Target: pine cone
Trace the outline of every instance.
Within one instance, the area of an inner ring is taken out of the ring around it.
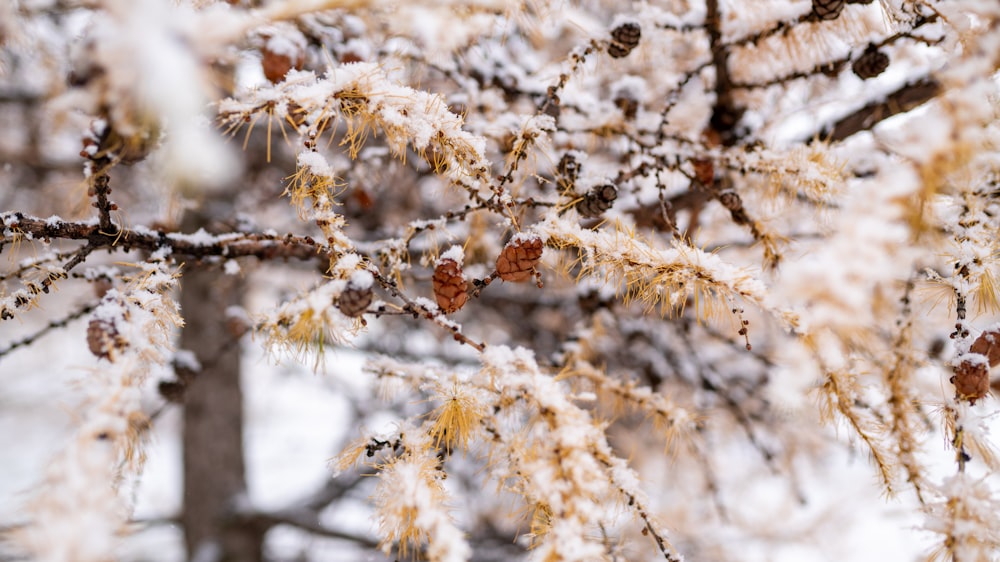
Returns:
[[[537,237],[531,237],[517,236],[506,245],[496,260],[496,269],[501,279],[512,282],[521,282],[529,280],[532,276],[535,267],[540,260],[543,250],[543,245],[541,239]]]
[[[632,22],[626,22],[613,29],[611,33],[612,40],[608,48],[609,55],[614,58],[622,58],[626,56],[638,45],[641,35],[641,29],[638,23]]]
[[[346,316],[356,318],[363,315],[373,300],[373,292],[371,287],[361,287],[349,281],[346,288],[342,291],[337,300],[336,305],[339,310]]]
[[[266,36],[264,44],[260,50],[262,56],[261,63],[266,78],[273,83],[277,83],[283,80],[286,74],[293,68],[301,70],[305,61],[305,53],[301,46],[296,44],[294,40],[284,37],[274,37]]]
[[[980,360],[964,359],[955,369],[955,375],[950,378],[950,382],[955,386],[958,399],[967,400],[972,405],[987,394],[990,388],[989,367],[985,361]]]
[[[114,361],[114,354],[122,351],[128,347],[128,342],[122,337],[113,321],[107,319],[94,317],[89,321],[87,329],[87,342],[91,353],[97,357]]]
[[[452,313],[462,308],[467,301],[468,297],[467,289],[468,284],[463,274],[461,265],[453,259],[446,258],[440,260],[435,268],[432,280],[434,296],[439,307],[444,313]]]
[[[626,120],[632,120],[636,117],[639,105],[638,101],[629,91],[623,91],[618,93],[616,97],[613,100],[615,104],[622,112]]]
[[[734,190],[726,190],[719,193],[718,200],[725,208],[731,211],[738,211],[743,207],[741,198]]]
[[[567,151],[561,158],[557,166],[557,172],[568,184],[572,184],[578,177],[582,166],[573,153]]]
[[[712,186],[714,182],[715,173],[713,160],[707,159],[695,159],[691,161],[691,163],[694,169],[696,179],[704,186]]]
[[[812,0],[813,13],[821,20],[833,20],[840,16],[845,4],[845,0]]]
[[[184,394],[186,389],[186,385],[178,381],[160,381],[158,384],[158,393],[167,401],[173,403],[183,403],[184,399]]]
[[[973,353],[977,353],[987,357],[991,367],[1000,363],[1000,330],[991,330],[982,333],[973,343],[970,350]]]
[[[615,185],[608,183],[593,187],[576,206],[577,210],[581,216],[589,218],[598,217],[612,206],[617,197],[618,191]]]
[[[859,77],[863,79],[868,79],[873,78],[885,71],[890,62],[889,56],[878,50],[875,46],[870,44],[864,52],[852,65],[853,72]]]

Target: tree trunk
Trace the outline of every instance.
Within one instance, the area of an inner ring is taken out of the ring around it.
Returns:
[[[246,524],[238,512],[240,502],[247,501],[243,449],[243,400],[240,377],[240,347],[226,326],[226,307],[240,304],[245,285],[239,276],[222,274],[217,267],[203,267],[190,265],[182,269],[181,295],[180,300],[186,324],[182,330],[180,347],[195,354],[202,368],[188,381],[184,394],[183,453],[184,487],[184,509],[181,517],[190,559],[250,562],[262,560],[263,529]],[[190,232],[206,224],[202,217],[189,215],[185,220],[184,231]]]

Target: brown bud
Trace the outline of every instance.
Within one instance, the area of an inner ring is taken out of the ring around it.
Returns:
[[[432,280],[434,293],[436,301],[441,310],[446,313],[454,312],[462,308],[467,301],[468,297],[467,289],[469,285],[463,275],[461,265],[453,259],[447,258],[440,260],[435,268]]]
[[[496,260],[496,270],[503,281],[520,282],[529,280],[532,276],[533,272],[541,257],[543,250],[543,245],[541,239],[537,237],[518,236],[506,245]]]
[[[956,374],[949,379],[955,385],[957,397],[962,400],[968,400],[973,406],[977,400],[983,398],[990,390],[989,367],[984,359],[964,359],[954,370]]]
[[[618,26],[611,31],[612,40],[608,48],[609,55],[614,58],[622,58],[626,56],[638,45],[641,35],[641,29],[638,23],[632,22],[627,22]]]
[[[374,297],[371,287],[361,287],[352,282],[348,282],[347,286],[341,293],[337,299],[336,306],[345,316],[356,318],[361,316],[366,312]]]
[[[93,290],[96,297],[102,299],[107,293],[107,292],[113,288],[113,284],[110,278],[102,275],[93,279]]]
[[[973,343],[970,350],[973,353],[977,353],[987,357],[991,367],[1000,363],[1000,328],[983,332]]]
[[[87,329],[87,341],[90,351],[97,357],[114,361],[114,355],[122,351],[128,347],[128,342],[123,338],[112,320],[94,317],[89,321]]]
[[[623,92],[619,92],[613,100],[615,104],[621,111],[626,120],[632,120],[636,117],[639,106],[639,101],[629,92],[625,91]]]

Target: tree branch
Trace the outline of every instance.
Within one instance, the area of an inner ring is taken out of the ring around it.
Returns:
[[[327,256],[328,250],[314,241],[310,236],[282,235],[263,233],[243,233],[216,235],[187,234],[143,228],[110,234],[102,230],[101,226],[90,221],[73,222],[54,218],[44,219],[17,212],[0,213],[0,229],[10,229],[14,234],[0,238],[0,244],[18,236],[49,241],[53,239],[76,240],[86,240],[93,250],[104,248],[119,249],[127,253],[133,250],[155,251],[169,249],[172,256],[200,259],[210,257],[236,258],[241,257],[256,257],[262,260],[281,258],[292,258],[305,260]]]
[[[941,92],[941,84],[935,79],[929,76],[907,84],[887,96],[883,101],[870,103],[835,122],[832,126],[826,127],[820,131],[817,137],[830,142],[837,142],[848,138],[860,132],[872,129],[879,123],[895,115],[910,111],[932,99]],[[808,144],[812,139],[803,139]]]
[[[253,524],[268,527],[279,525],[289,525],[303,530],[315,535],[330,538],[350,541],[369,548],[375,548],[379,547],[379,542],[374,538],[328,527],[320,523],[317,513],[304,509],[286,509],[270,512],[258,512],[247,515],[241,518]]]
[[[722,41],[722,16],[719,10],[719,0],[706,0],[706,24],[709,36],[712,64],[715,69],[715,87],[716,101],[711,120],[712,127],[722,136],[723,145],[732,146],[737,141],[734,129],[742,114],[741,108],[736,108],[732,93],[732,82],[728,66],[729,46]]]

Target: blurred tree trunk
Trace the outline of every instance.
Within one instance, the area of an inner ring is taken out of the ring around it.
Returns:
[[[183,434],[184,506],[181,520],[184,528],[186,544],[190,559],[250,562],[261,560],[264,529],[248,524],[239,515],[240,503],[245,501],[246,491],[243,439],[243,399],[240,377],[240,346],[233,341],[237,337],[227,329],[227,308],[241,303],[245,284],[239,275],[220,275],[217,267],[189,267],[182,268],[181,294],[180,300],[186,324],[182,330],[180,347],[194,353],[202,368],[189,382],[185,391]],[[193,232],[207,225],[212,218],[211,205],[205,204],[205,214],[187,213],[182,231]]]

